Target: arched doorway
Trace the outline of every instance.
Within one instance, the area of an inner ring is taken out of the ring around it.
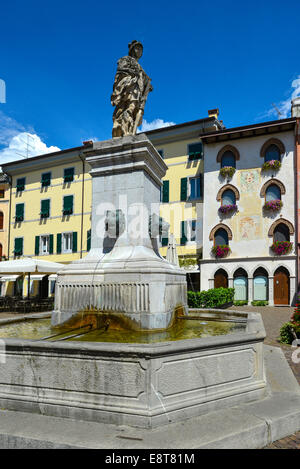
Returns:
[[[235,291],[234,294],[234,300],[237,301],[247,301],[248,299],[248,278],[247,273],[244,269],[240,268],[235,271],[234,276],[234,280],[233,282]]]
[[[219,288],[221,287],[228,288],[228,277],[227,272],[222,269],[220,269],[215,273],[214,278],[214,288]]]
[[[253,300],[256,301],[267,301],[268,299],[268,274],[266,270],[262,268],[258,268],[255,272],[254,274],[253,285],[254,286],[253,291]]]
[[[290,282],[289,273],[286,268],[282,267],[280,267],[275,271],[274,278],[274,304],[277,305],[289,305],[290,301],[290,287]]]

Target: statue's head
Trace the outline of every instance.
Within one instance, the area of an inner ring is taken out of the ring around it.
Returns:
[[[133,57],[138,60],[141,57],[143,53],[143,46],[141,42],[134,40],[132,42],[128,44],[129,51],[128,54],[129,56]]]

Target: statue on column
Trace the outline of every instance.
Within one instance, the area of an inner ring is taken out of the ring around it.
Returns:
[[[112,137],[120,137],[128,135],[135,135],[138,126],[142,124],[144,109],[148,94],[153,90],[150,79],[138,62],[143,52],[143,45],[139,42],[135,40],[128,44],[129,51],[128,56],[121,57],[119,60],[111,97],[111,103],[115,108],[113,115],[113,122]]]

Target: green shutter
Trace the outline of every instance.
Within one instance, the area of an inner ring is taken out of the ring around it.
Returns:
[[[50,216],[50,200],[48,199],[46,200],[42,200],[41,203],[41,213],[40,211],[41,218],[46,218]]]
[[[39,244],[40,238],[39,236],[35,236],[35,255],[39,255]]]
[[[91,247],[91,229],[87,231],[87,251],[90,251]]]
[[[62,248],[62,235],[61,233],[57,233],[57,254],[61,254]]]
[[[23,254],[23,238],[15,238],[14,248],[14,252],[15,256],[19,256]]]
[[[164,203],[168,203],[169,201],[169,180],[165,180],[164,182],[163,180],[163,185],[162,198],[162,202]]]
[[[47,173],[43,173],[42,176],[41,184],[43,188],[44,187],[49,186],[51,182],[51,173],[49,172]]]
[[[68,182],[72,182],[74,179],[74,168],[67,168],[65,169],[64,170],[64,183]]]
[[[187,178],[182,178],[181,181],[181,195],[180,200],[182,201],[186,201],[187,199]]]
[[[53,254],[53,243],[54,245],[53,238],[54,238],[52,233],[51,235],[50,233],[49,240],[49,254]]]
[[[24,190],[25,188],[25,178],[18,178],[17,181],[16,186],[17,192],[20,192]]]
[[[69,215],[73,213],[73,195],[69,195],[71,196],[65,196],[63,200],[63,215]]]
[[[73,232],[72,241],[72,251],[73,253],[77,252],[77,232]]]
[[[187,241],[187,235],[186,237],[187,231],[187,222],[185,221],[181,221],[181,239],[180,243],[181,245],[185,245]]]
[[[191,144],[190,143],[188,147],[189,149],[189,161],[193,161],[199,159],[203,157],[203,147],[202,142],[196,142],[198,143]]]
[[[162,238],[162,246],[167,246],[168,244],[168,238]]]
[[[16,222],[19,222],[24,220],[24,205],[23,203],[21,204],[16,204],[16,208],[15,219]]]

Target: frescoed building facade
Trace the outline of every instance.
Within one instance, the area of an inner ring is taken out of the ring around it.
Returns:
[[[222,286],[235,287],[235,300],[246,301],[268,301],[270,305],[285,305],[293,303],[297,289],[297,240],[295,236],[296,219],[295,214],[295,118],[281,120],[224,130],[202,136],[204,147],[204,187],[205,193],[203,219],[203,258],[201,262],[201,290]],[[226,256],[226,246],[230,247],[230,252]]]

